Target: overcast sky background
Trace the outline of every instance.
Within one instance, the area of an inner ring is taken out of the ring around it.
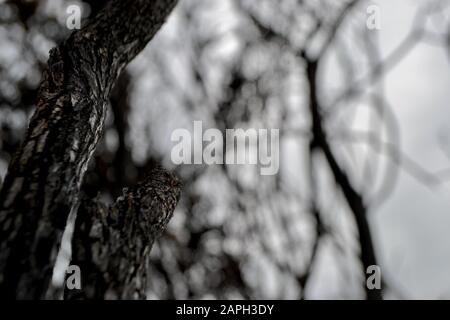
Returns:
[[[405,295],[412,298],[450,298],[450,184],[446,183],[432,188],[425,186],[402,170],[395,189],[390,197],[375,213],[371,219],[383,269]],[[450,79],[449,48],[440,47],[421,42],[401,63],[389,72],[385,82],[387,98],[390,102],[400,124],[402,148],[405,153],[431,172],[436,172],[449,167],[450,162],[445,153],[450,151],[450,143],[444,149],[439,143],[439,135],[450,141]],[[381,7],[382,27],[379,33],[382,52],[386,55],[401,42],[410,30],[416,7],[417,1],[374,1]],[[436,30],[443,26],[437,23],[426,27]],[[448,8],[443,14],[449,17]]]

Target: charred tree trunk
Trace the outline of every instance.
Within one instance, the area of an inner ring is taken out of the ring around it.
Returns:
[[[160,28],[175,5],[177,0],[111,0],[85,27],[76,32],[51,52],[39,91],[36,111],[31,120],[22,147],[11,162],[0,195],[0,297],[30,299],[43,297],[51,277],[57,249],[70,211],[77,207],[80,184],[103,128],[107,101],[114,83],[121,71],[145,46]],[[125,194],[125,200],[119,200],[111,211],[111,215],[123,208],[125,215],[130,213],[125,202],[132,196]],[[157,208],[156,204],[141,203],[148,209]],[[136,206],[133,213],[140,212],[138,202],[131,201]],[[160,204],[159,208],[174,208],[171,204]],[[146,191],[141,187],[137,192],[142,196]],[[153,201],[166,201],[160,197]]]

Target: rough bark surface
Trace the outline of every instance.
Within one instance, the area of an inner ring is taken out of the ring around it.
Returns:
[[[141,299],[146,297],[146,282],[150,250],[156,238],[162,233],[171,217],[179,198],[180,190],[180,184],[175,177],[161,168],[155,168],[150,173],[148,179],[130,190],[124,190],[123,194],[112,206],[108,207],[97,201],[82,201],[78,213],[73,236],[72,249],[72,264],[80,267],[82,278],[81,290],[66,290],[65,299]]]
[[[121,70],[140,52],[159,29],[175,5],[177,0],[111,0],[85,27],[74,33],[60,45],[52,50],[39,92],[36,111],[31,120],[23,145],[10,164],[0,195],[0,297],[30,299],[43,297],[51,277],[57,249],[70,211],[76,206],[80,185],[86,168],[101,134],[105,117],[105,107],[112,87]]]

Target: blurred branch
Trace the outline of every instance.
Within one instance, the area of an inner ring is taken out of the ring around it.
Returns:
[[[377,81],[385,75],[405,58],[424,36],[426,34],[423,28],[423,22],[425,21],[426,15],[429,12],[431,5],[427,4],[417,10],[417,12],[413,22],[413,28],[398,46],[385,58],[375,63],[375,64],[367,74],[347,86],[346,90],[337,96],[327,109],[328,111],[323,116],[327,118],[338,108],[330,108],[335,107],[359,94],[363,93],[365,89],[377,83]]]
[[[331,148],[325,131],[323,127],[323,122],[322,109],[319,102],[317,87],[317,75],[318,67],[322,57],[326,54],[322,49],[317,58],[308,58],[305,52],[301,53],[306,65],[306,75],[309,87],[309,110],[311,118],[311,129],[312,135],[311,146],[311,150],[316,150],[323,153],[336,183],[342,192],[347,203],[352,212],[358,229],[361,252],[361,260],[363,267],[363,274],[366,275],[367,268],[372,265],[378,265],[373,244],[369,225],[367,219],[367,209],[360,194],[352,185],[347,175],[339,164]],[[368,299],[373,300],[377,300],[382,299],[381,289],[369,290],[364,282],[364,287]],[[351,7],[352,1],[349,6],[341,12],[332,31],[338,29],[343,20],[345,15]],[[328,43],[334,42],[334,36],[329,36]],[[326,48],[330,47],[327,44]],[[332,33],[335,35],[336,31]]]
[[[309,164],[308,173],[309,171],[309,181],[311,192],[311,198],[310,203],[312,216],[314,217],[315,223],[315,233],[310,257],[307,264],[306,269],[303,274],[298,280],[302,288],[302,294],[301,298],[304,299],[306,298],[306,287],[314,269],[313,268],[317,256],[321,238],[325,232],[325,227],[322,221],[321,214],[319,208],[317,199],[318,191],[317,184],[317,180],[315,176],[314,159],[316,148],[316,146],[311,142],[308,154]]]
[[[347,175],[340,166],[337,161],[329,143],[322,125],[323,122],[317,97],[316,84],[317,66],[317,62],[311,61],[307,61],[307,72],[310,88],[310,107],[312,126],[312,135],[313,133],[312,144],[313,148],[321,151],[325,156],[336,183],[340,188],[354,216],[358,229],[359,237],[359,241],[361,248],[361,261],[363,265],[363,271],[364,275],[368,267],[372,265],[378,265],[373,246],[371,234],[367,219],[367,210],[361,195],[357,192],[351,184]],[[382,299],[381,290],[371,290],[366,287],[364,283],[368,299]]]
[[[424,168],[410,157],[400,150],[398,146],[392,143],[381,141],[379,137],[372,132],[357,131],[354,130],[350,131],[340,131],[335,133],[332,139],[349,141],[355,143],[366,143],[373,147],[377,152],[382,152],[401,168],[403,169],[414,178],[426,186],[433,187],[448,182],[450,179],[450,168],[440,170],[437,172],[433,173]]]
[[[328,50],[330,46],[334,43],[337,33],[341,26],[344,22],[349,13],[355,6],[360,0],[351,0],[341,9],[339,14],[333,23],[329,27],[329,31],[323,45],[320,50],[319,53],[315,59],[317,60],[324,56]],[[302,56],[307,53],[301,53]]]

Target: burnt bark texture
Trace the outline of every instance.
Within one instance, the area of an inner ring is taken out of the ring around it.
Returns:
[[[69,213],[77,207],[80,185],[87,166],[102,132],[108,99],[115,80],[128,63],[139,53],[158,31],[175,5],[177,0],[110,0],[104,8],[80,30],[73,33],[57,47],[51,50],[47,68],[44,73],[37,100],[37,108],[31,120],[22,146],[11,162],[0,193],[0,298],[31,299],[42,298],[50,281],[58,247]],[[121,208],[127,209],[125,203],[135,196],[125,196],[125,200],[116,202],[116,209],[111,209],[111,214]],[[137,193],[143,198],[144,189],[137,189]]]

